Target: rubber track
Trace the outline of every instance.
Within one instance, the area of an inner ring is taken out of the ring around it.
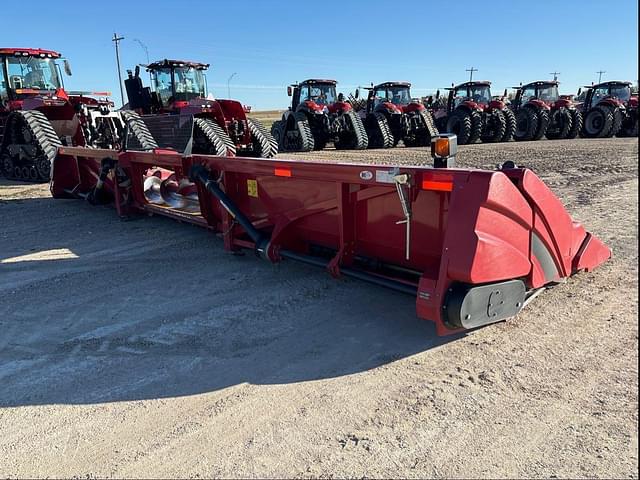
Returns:
[[[394,139],[392,134],[386,117],[383,113],[379,112],[374,112],[369,116],[368,121],[372,123],[374,122],[378,129],[379,134],[382,138],[382,145],[376,145],[372,144],[370,137],[368,147],[369,148],[389,148],[393,147],[394,143]]]
[[[296,128],[300,136],[300,144],[299,151],[306,152],[314,150],[314,138],[307,118],[305,114],[301,112],[293,112]],[[284,133],[286,136],[286,129]]]
[[[206,138],[210,147],[213,147],[213,154],[219,156],[229,156],[231,157],[236,155],[236,147],[230,138],[226,133],[214,120],[207,118],[194,118],[194,128],[197,128]]]
[[[620,108],[615,108],[613,112],[613,120],[611,129],[608,133],[607,137],[613,137],[619,134],[622,126],[624,116]]]
[[[58,147],[63,145],[48,119],[42,112],[35,110],[28,111],[14,111],[7,120],[6,127],[7,134],[3,140],[3,148],[13,140],[8,129],[16,127],[21,129],[24,124],[29,130],[31,135],[35,140],[35,144],[37,151],[37,157],[32,159],[30,164],[23,163],[23,166],[31,167],[35,167],[38,175],[37,181],[46,181],[50,180],[51,165],[56,156]],[[9,178],[13,178],[13,172],[4,172]]]
[[[355,137],[355,143],[353,146],[343,147],[340,145],[335,145],[336,148],[341,148],[358,150],[362,150],[367,148],[368,144],[368,137],[363,123],[360,117],[353,111],[349,111],[342,114],[346,116],[353,129],[353,133]]]
[[[429,135],[429,144],[431,139],[439,134],[438,130],[432,115],[429,111],[425,110],[421,110],[419,113],[424,123],[426,129]]]
[[[276,141],[273,137],[259,121],[251,118],[247,119],[252,138],[258,141],[260,146],[260,151],[256,152],[256,156],[262,158],[274,158],[278,152],[278,145]]]
[[[133,111],[121,111],[123,122],[126,126],[128,131],[127,136],[130,132],[139,145],[135,145],[130,149],[151,150],[158,148],[158,144],[151,134],[142,117],[137,113]]]

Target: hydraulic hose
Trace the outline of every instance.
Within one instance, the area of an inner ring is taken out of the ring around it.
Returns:
[[[223,207],[243,228],[255,244],[257,253],[268,260],[267,251],[269,239],[254,227],[252,223],[220,187],[217,181],[211,179],[209,172],[206,168],[201,165],[195,165],[191,167],[189,175],[192,181],[199,181],[211,194],[215,196]]]

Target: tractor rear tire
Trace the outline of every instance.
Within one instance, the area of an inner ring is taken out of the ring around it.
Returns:
[[[271,127],[271,135],[277,143],[279,150],[283,150],[283,142],[285,126],[283,121],[275,121]]]
[[[516,117],[514,113],[510,108],[506,107],[502,112],[503,112],[506,122],[506,127],[505,132],[500,142],[508,142],[512,140],[514,136],[516,128]]]
[[[539,109],[537,113],[538,117],[538,128],[533,138],[534,141],[541,140],[545,136],[549,125],[550,121],[549,111],[544,109]]]
[[[456,109],[449,117],[447,121],[446,130],[447,132],[455,134],[459,145],[463,145],[468,144],[472,134],[473,126],[473,119],[470,111],[463,109]]]
[[[515,141],[531,141],[534,137],[538,129],[539,122],[537,112],[533,108],[525,106],[517,110],[516,115],[516,130],[514,134]]]
[[[584,122],[584,136],[588,138],[603,138],[607,136],[612,127],[614,119],[613,109],[611,107],[604,105],[598,105],[589,111],[585,117]]]
[[[348,128],[340,134],[338,139],[334,143],[335,149],[344,149],[363,150],[367,148],[368,144],[368,137],[363,123],[360,117],[352,110],[342,114]]]
[[[484,134],[481,136],[482,142],[489,143],[493,143],[500,142],[505,134],[506,128],[506,119],[502,111],[496,109],[489,115],[487,115],[488,120],[488,124]]]
[[[624,118],[624,114],[620,108],[615,108],[613,114],[613,120],[611,129],[606,137],[613,137],[619,134],[621,129]]]
[[[385,148],[390,148],[394,146],[394,138],[391,132],[386,116],[380,112],[374,112],[366,116],[366,125],[365,123],[368,139],[368,148],[372,149]]]
[[[561,108],[555,113],[556,117],[556,122],[551,124],[555,128],[551,129],[547,129],[546,135],[547,139],[563,139],[567,137],[572,127],[573,121],[572,116],[570,111],[565,108]]]
[[[580,134],[583,129],[583,117],[581,111],[575,109],[570,110],[572,120],[572,124],[570,129],[565,139],[574,139]]]
[[[253,146],[253,151],[251,156],[262,158],[274,158],[278,152],[278,142],[273,137],[259,121],[251,118],[247,118],[248,125],[251,133]]]

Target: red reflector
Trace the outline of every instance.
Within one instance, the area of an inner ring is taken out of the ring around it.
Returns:
[[[286,168],[275,168],[275,170],[274,172],[276,176],[285,177],[291,177],[292,175],[291,170]]]
[[[428,180],[423,180],[422,185],[422,189],[425,190],[443,191],[450,192],[453,190],[453,182],[440,181]]]

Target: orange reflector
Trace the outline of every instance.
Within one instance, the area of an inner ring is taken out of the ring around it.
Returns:
[[[437,138],[432,144],[432,153],[437,157],[442,158],[446,158],[450,156],[450,146],[448,138]]]
[[[291,170],[286,168],[275,168],[275,176],[286,177],[291,177],[292,175]]]
[[[428,180],[423,180],[422,185],[422,189],[425,190],[443,191],[450,192],[453,190],[453,182],[440,181]]]

